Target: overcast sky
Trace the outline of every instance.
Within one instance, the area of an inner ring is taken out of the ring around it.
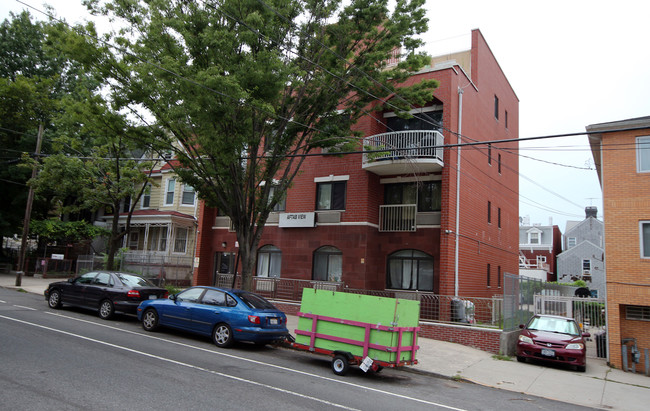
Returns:
[[[425,37],[427,53],[434,55],[469,49],[471,29],[480,29],[520,101],[520,138],[584,132],[587,125],[650,115],[650,23],[650,2],[635,0],[604,1],[598,0],[530,1],[514,0],[502,1],[492,0],[436,1],[428,0],[429,32]],[[549,224],[550,218],[564,233],[567,220],[583,220],[585,206],[596,206],[602,220],[602,195],[586,135],[575,137],[538,140],[520,143],[520,216],[529,216],[531,223]],[[67,22],[79,22],[85,14],[80,0],[48,0]],[[9,11],[20,12],[26,6],[13,0],[4,0],[0,5],[0,19],[8,18]],[[28,4],[42,10],[42,0],[24,0]],[[31,9],[30,13],[40,19],[45,18]]]

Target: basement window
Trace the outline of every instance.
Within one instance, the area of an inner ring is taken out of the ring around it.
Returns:
[[[641,306],[625,305],[626,320],[631,320],[650,321],[650,306]]]

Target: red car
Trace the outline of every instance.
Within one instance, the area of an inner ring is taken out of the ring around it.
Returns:
[[[566,364],[573,366],[579,371],[584,372],[586,368],[586,356],[585,337],[590,337],[590,333],[583,333],[574,319],[566,317],[547,315],[534,315],[526,326],[520,325],[521,330],[516,347],[516,357],[519,362],[523,362],[527,359],[533,359]]]

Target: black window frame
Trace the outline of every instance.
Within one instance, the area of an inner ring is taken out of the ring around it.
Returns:
[[[329,210],[340,211],[344,211],[346,206],[346,197],[347,181],[332,181],[330,182],[321,182],[317,183],[316,204],[315,209],[319,211],[325,211]],[[321,207],[321,197],[325,194],[321,191],[325,186],[330,186],[329,208]]]
[[[402,249],[404,250],[399,250],[387,256],[386,271],[386,288],[393,289],[415,291],[429,291],[433,292],[435,287],[435,261],[433,256],[420,250],[414,249]],[[414,280],[414,275],[411,279],[411,286],[407,288],[400,287],[403,280],[403,272],[400,273],[402,280],[398,282],[401,284],[394,284],[391,280],[391,261],[395,260],[403,261],[408,260],[412,261],[411,266],[416,268],[414,270],[417,275],[416,284],[413,284]],[[431,267],[431,288],[426,287],[422,287],[423,279],[421,276],[422,273],[420,269],[423,262],[429,263]],[[399,255],[407,252],[411,252],[411,256]]]

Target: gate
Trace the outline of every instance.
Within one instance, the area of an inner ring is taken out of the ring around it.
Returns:
[[[582,327],[583,331],[592,334],[586,339],[587,351],[587,357],[606,357],[606,329],[605,298],[589,298],[549,295],[534,295],[534,308],[535,314],[557,315],[574,318],[578,324]]]

